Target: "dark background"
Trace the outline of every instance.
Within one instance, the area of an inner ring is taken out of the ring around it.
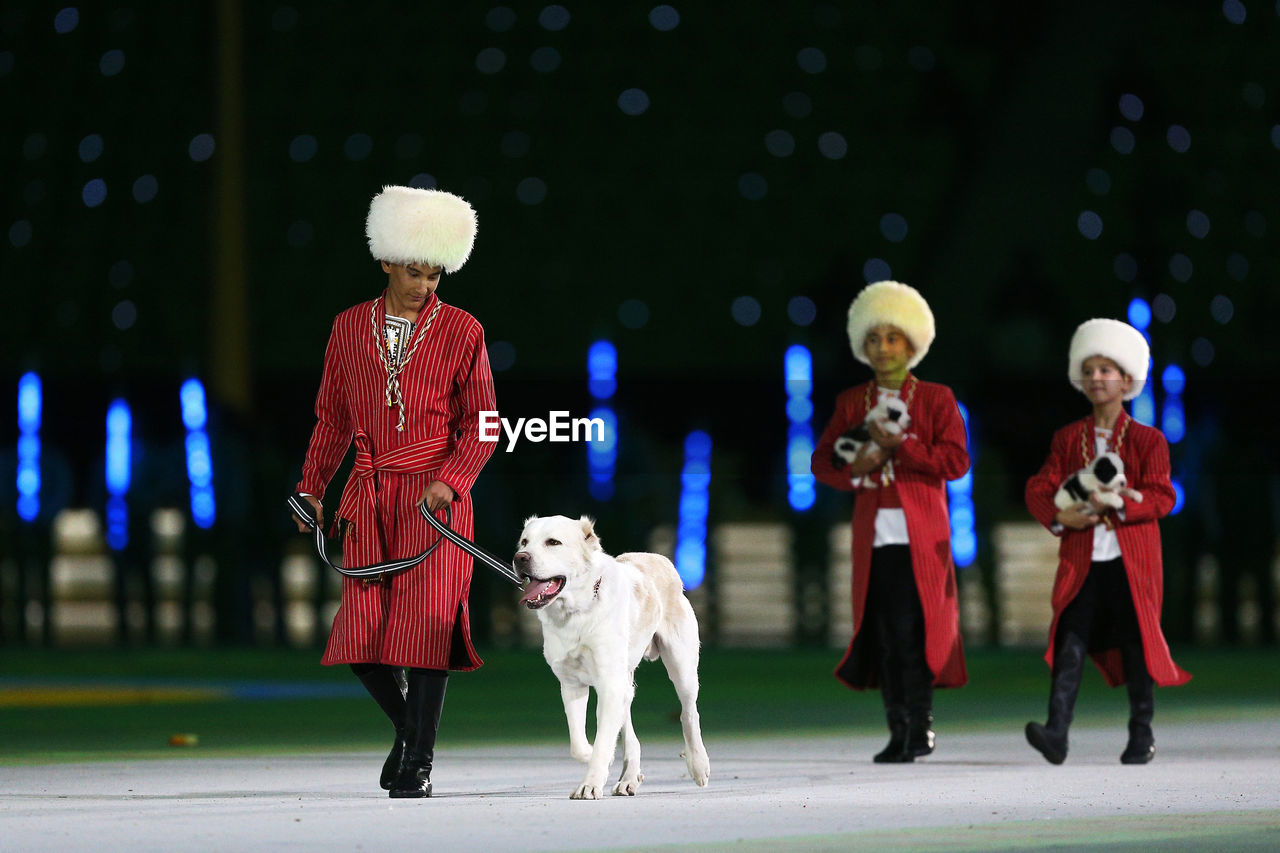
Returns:
[[[385,183],[432,185],[464,195],[479,212],[479,239],[465,269],[444,279],[439,294],[485,324],[503,416],[586,415],[585,349],[600,337],[618,346],[620,441],[616,497],[591,500],[582,446],[525,444],[494,457],[477,487],[477,539],[501,554],[528,513],[594,513],[610,550],[641,549],[652,526],[676,521],[682,436],[701,427],[715,439],[710,522],[787,519],[804,535],[848,515],[849,498],[825,491],[803,519],[786,506],[783,350],[797,342],[813,349],[817,431],[839,391],[869,375],[848,353],[844,310],[865,281],[888,276],[916,285],[931,302],[940,334],[917,374],[950,385],[973,414],[981,571],[992,575],[991,524],[1025,517],[1021,486],[1043,459],[1052,430],[1088,411],[1065,377],[1067,340],[1087,317],[1125,317],[1131,298],[1170,300],[1150,328],[1156,370],[1177,362],[1186,372],[1187,437],[1172,449],[1187,508],[1164,523],[1171,634],[1190,635],[1195,563],[1205,553],[1219,558],[1223,640],[1237,640],[1239,579],[1251,575],[1263,608],[1259,639],[1273,643],[1277,470],[1270,408],[1279,353],[1269,329],[1277,304],[1280,6],[1263,3],[675,4],[679,25],[651,4],[222,3],[94,3],[77,8],[71,29],[62,4],[0,2],[0,158],[4,183],[0,273],[7,312],[3,385],[34,369],[44,381],[42,525],[62,506],[103,506],[102,423],[109,400],[123,395],[134,407],[135,507],[186,505],[177,387],[193,375],[209,386],[219,522],[212,538],[226,577],[272,571],[289,530],[280,503],[297,479],[331,317],[384,286],[362,238],[368,201]],[[0,403],[0,551],[17,554],[30,533],[12,511],[16,394]],[[226,587],[219,636],[232,641],[245,593]],[[106,200],[87,206],[86,185],[105,181]],[[629,115],[630,89],[642,89],[648,108]],[[213,136],[212,156],[192,158],[202,133]],[[1088,211],[1101,219],[1100,235],[1077,225]],[[801,295],[815,306],[812,322],[794,310]]]

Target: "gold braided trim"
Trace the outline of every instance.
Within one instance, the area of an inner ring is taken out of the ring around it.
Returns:
[[[443,306],[443,302],[437,298],[436,304],[423,325],[417,332],[406,355],[393,365],[388,356],[388,343],[385,336],[385,329],[380,329],[377,320],[379,303],[383,300],[375,300],[371,309],[371,323],[374,331],[376,348],[387,375],[385,394],[388,407],[399,407],[397,431],[404,431],[406,424],[406,417],[404,401],[399,379],[399,374],[407,365]]]

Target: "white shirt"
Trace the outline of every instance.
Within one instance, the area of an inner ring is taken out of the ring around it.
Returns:
[[[1117,535],[1114,529],[1108,529],[1105,523],[1100,523],[1094,526],[1092,561],[1097,562],[1107,561],[1122,557]],[[1105,453],[1113,432],[1109,429],[1095,428],[1095,454]]]
[[[879,508],[876,514],[873,548],[889,545],[907,545],[909,541],[905,513],[902,508]],[[886,396],[900,398],[900,391],[877,385],[878,399]]]

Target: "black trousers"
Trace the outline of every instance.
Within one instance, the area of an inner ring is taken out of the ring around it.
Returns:
[[[1141,646],[1141,634],[1123,561],[1117,558],[1109,561],[1092,563],[1084,584],[1059,618],[1055,646],[1061,645],[1070,635],[1082,641],[1089,652],[1094,653],[1135,644]]]
[[[913,711],[931,711],[933,673],[929,670],[925,654],[923,613],[912,565],[910,547],[906,545],[890,545],[873,548],[865,610],[867,627],[873,629],[880,666],[880,682],[885,708],[906,707]]]

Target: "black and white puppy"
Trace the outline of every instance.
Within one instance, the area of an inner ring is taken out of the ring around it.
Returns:
[[[1090,464],[1071,475],[1060,487],[1054,497],[1055,506],[1061,510],[1089,505],[1090,495],[1096,495],[1106,505],[1116,509],[1123,509],[1123,498],[1128,497],[1137,503],[1143,500],[1142,494],[1127,487],[1127,480],[1122,459],[1114,452],[1109,451],[1095,457]]]
[[[886,397],[873,407],[862,422],[846,430],[833,445],[832,466],[838,468],[853,463],[860,452],[871,440],[869,424],[875,422],[889,435],[899,435],[910,425],[910,418],[905,404],[898,397]]]

